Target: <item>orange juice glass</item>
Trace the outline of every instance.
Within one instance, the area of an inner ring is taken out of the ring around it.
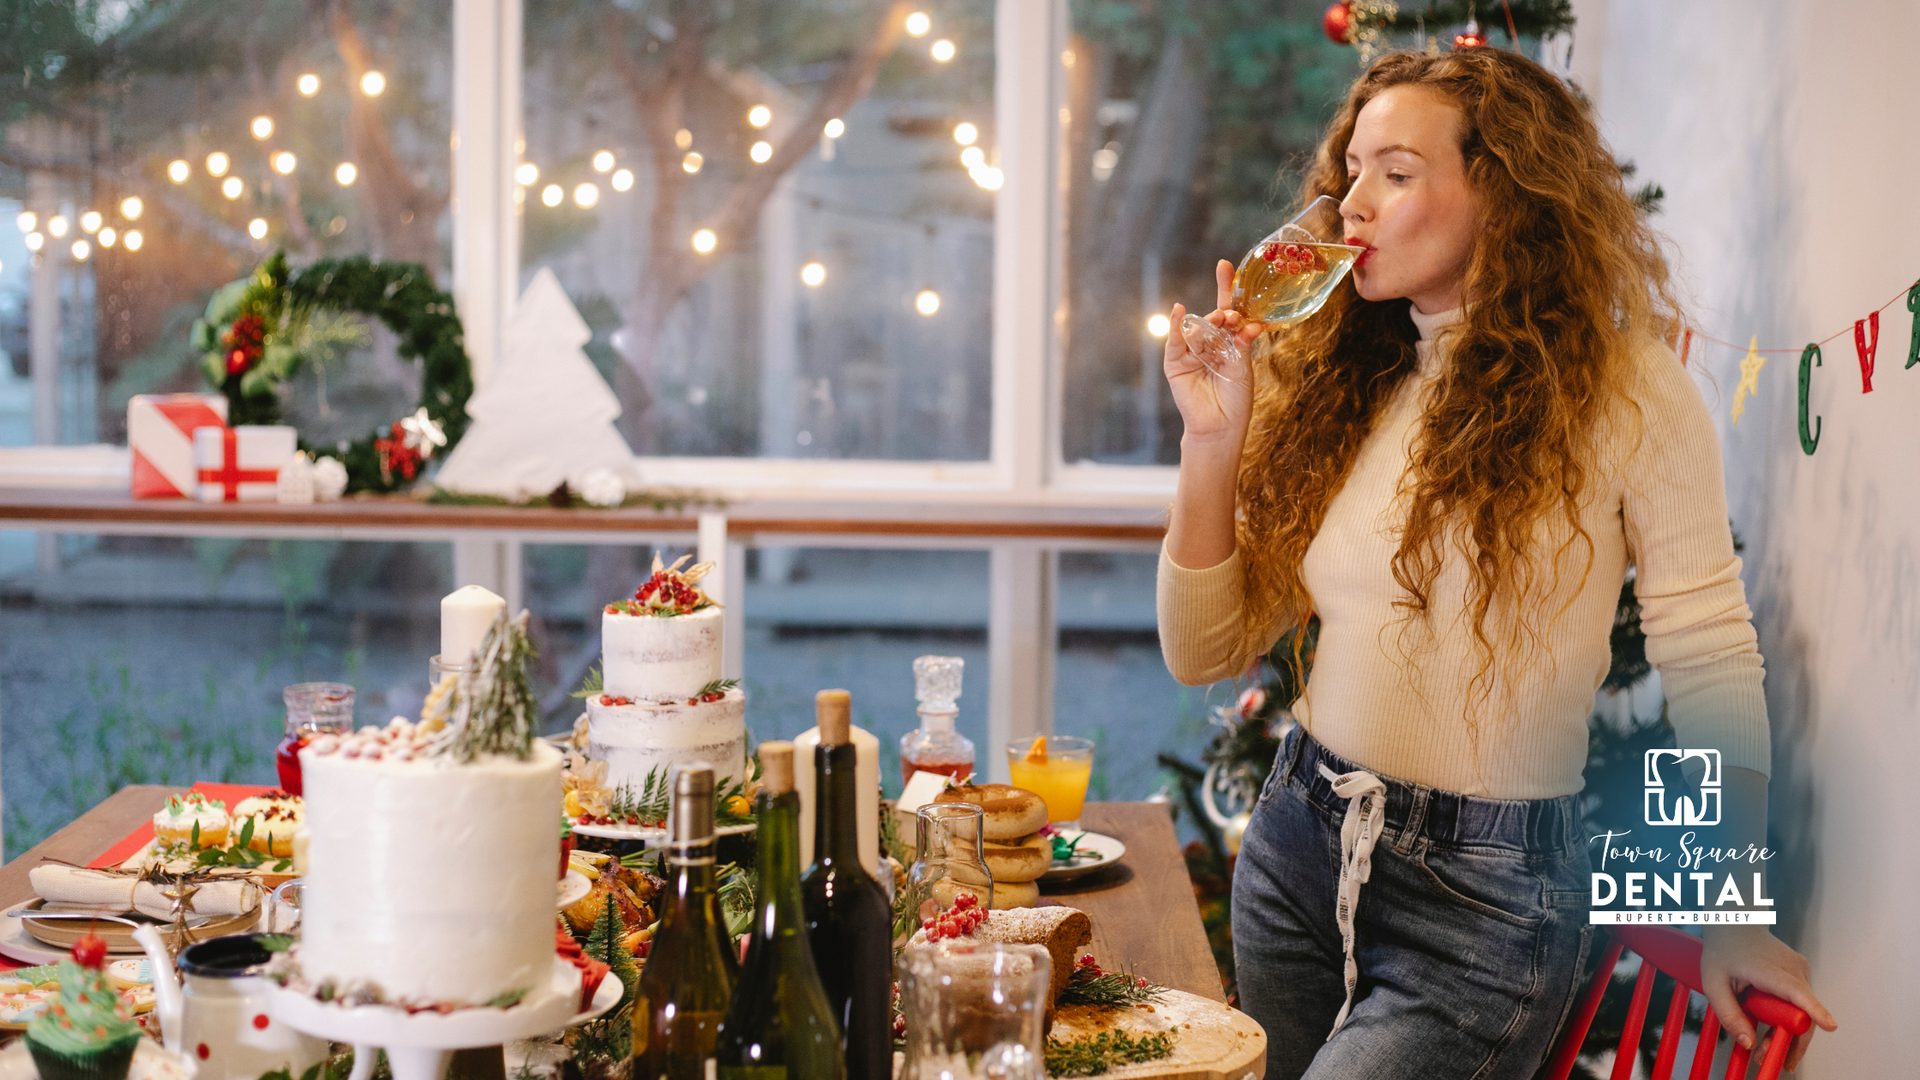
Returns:
[[[1012,785],[1039,794],[1047,804],[1049,822],[1058,827],[1077,828],[1090,778],[1094,744],[1089,739],[1067,736],[1041,736],[1008,742],[1007,753]]]

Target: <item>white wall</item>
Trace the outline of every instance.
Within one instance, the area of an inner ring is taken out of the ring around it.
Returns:
[[[1816,456],[1803,454],[1796,434],[1797,353],[1771,356],[1738,429],[1728,419],[1741,356],[1721,347],[1692,353],[1720,426],[1732,517],[1746,544],[1744,577],[1764,655],[1774,748],[1771,813],[1789,850],[1776,893],[1783,908],[1780,934],[1812,959],[1816,991],[1842,1024],[1838,1034],[1817,1036],[1801,1076],[1910,1075],[1910,1007],[1920,996],[1920,679],[1920,367],[1903,371],[1912,318],[1900,302],[1884,313],[1874,391],[1863,397],[1850,324],[1920,277],[1920,3],[1908,0],[1576,0],[1575,76],[1593,98],[1614,151],[1668,191],[1660,226],[1671,237],[1696,324],[1724,340],[1796,347],[1843,329],[1815,373],[1810,405],[1825,421]]]

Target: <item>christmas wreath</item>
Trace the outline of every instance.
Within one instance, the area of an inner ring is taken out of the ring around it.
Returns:
[[[306,364],[360,342],[360,331],[348,315],[376,317],[397,335],[399,356],[422,362],[420,407],[412,414],[357,440],[319,449],[301,440],[303,450],[337,453],[347,470],[349,492],[393,492],[415,480],[428,459],[456,444],[469,425],[465,407],[473,388],[460,322],[449,294],[435,287],[427,269],[415,263],[382,263],[363,256],[321,261],[291,272],[284,251],[273,254],[251,275],[217,290],[190,334],[193,346],[204,353],[205,377],[229,400],[229,424],[272,424],[280,421],[280,387]]]

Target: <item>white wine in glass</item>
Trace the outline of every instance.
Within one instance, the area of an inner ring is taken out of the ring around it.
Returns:
[[[1234,276],[1230,307],[1248,319],[1274,326],[1287,326],[1317,312],[1365,248],[1328,242],[1322,237],[1340,237],[1343,231],[1338,199],[1321,195],[1299,214],[1251,249],[1241,262]],[[1181,332],[1188,347],[1216,378],[1233,381],[1222,372],[1235,357],[1233,335],[1191,312],[1182,320]]]

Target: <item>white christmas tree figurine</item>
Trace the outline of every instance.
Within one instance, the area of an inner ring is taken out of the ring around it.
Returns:
[[[577,487],[584,477],[601,469],[626,477],[634,474],[632,452],[613,423],[622,412],[618,399],[582,349],[593,335],[550,270],[540,269],[522,296],[507,327],[499,364],[489,381],[474,393],[466,407],[473,424],[442,465],[436,483],[451,490],[517,499],[548,494],[563,482]]]

